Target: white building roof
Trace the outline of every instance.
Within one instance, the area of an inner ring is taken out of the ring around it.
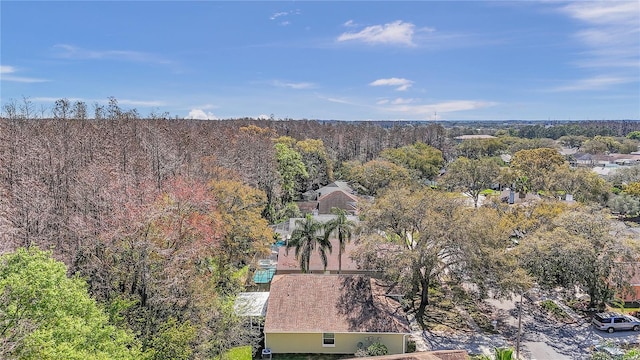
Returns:
[[[237,315],[242,316],[246,316],[255,317],[262,316],[262,317],[266,316],[267,303],[269,296],[270,292],[243,292],[238,294],[235,301],[234,305],[234,309]]]

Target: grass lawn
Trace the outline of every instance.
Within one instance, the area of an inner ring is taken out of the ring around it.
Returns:
[[[496,196],[501,194],[501,192],[499,191],[494,190],[490,189],[486,189],[482,191],[481,190],[480,195],[489,196]]]
[[[221,358],[223,360],[252,360],[252,347],[249,345],[244,346],[233,348],[226,352]]]

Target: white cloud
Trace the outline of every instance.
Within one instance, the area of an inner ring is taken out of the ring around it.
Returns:
[[[0,65],[0,81],[5,81],[25,83],[36,83],[47,82],[50,80],[37,78],[19,76],[11,75],[6,74],[13,74],[17,72],[17,70],[15,67],[6,65]]]
[[[578,80],[570,84],[550,89],[550,91],[554,92],[577,91],[584,91],[604,89],[614,85],[622,84],[637,81],[631,78],[620,77],[606,76],[598,76],[590,78]]]
[[[339,99],[338,98],[326,97],[325,100],[336,103],[343,104],[352,105],[352,102],[351,102],[347,100]]]
[[[291,22],[289,21],[283,21],[282,23],[281,21],[279,25],[283,26],[287,26],[291,24]]]
[[[387,44],[396,45],[415,46],[413,39],[415,25],[411,23],[405,22],[399,20],[394,22],[381,25],[377,25],[369,26],[358,32],[346,32],[340,35],[336,40],[340,42],[347,41],[361,41],[370,44]],[[346,24],[353,24],[349,20]]]
[[[0,65],[0,74],[13,73],[16,71],[14,67],[5,65]]]
[[[257,119],[262,120],[269,120],[271,117],[268,115],[265,114],[261,114],[257,116]]]
[[[472,110],[494,106],[498,103],[483,101],[461,100],[454,100],[434,104],[416,105],[412,105],[404,104],[391,106],[384,108],[389,111],[400,112],[410,115],[418,116],[429,117],[437,113],[445,113],[461,111]]]
[[[409,99],[399,98],[394,99],[396,100],[391,101],[391,104],[396,105],[409,104],[414,102],[414,99],[408,98]]]
[[[218,120],[218,119],[213,113],[209,112],[205,112],[204,110],[200,109],[192,109],[187,116],[188,119],[209,120]]]
[[[272,14],[269,18],[271,20],[275,20],[279,18],[284,16],[295,15],[299,15],[301,14],[301,10],[297,9],[296,10],[288,11],[277,12]],[[285,21],[280,23],[280,25],[288,25],[290,21]]]
[[[350,20],[346,21],[343,25],[343,26],[348,27],[355,27],[359,25],[357,24],[352,20]]]
[[[381,99],[377,101],[376,102],[377,105],[391,104],[392,105],[400,105],[409,104],[415,102],[415,99],[409,98],[397,98],[392,100],[388,99]]]
[[[285,16],[289,14],[288,12],[277,12],[271,15],[270,20],[274,20],[278,18],[278,17]]]
[[[637,69],[640,65],[640,2],[636,1],[576,1],[562,7],[560,11],[581,22],[587,27],[576,33],[574,37],[590,49],[584,55],[576,64],[583,67],[633,67]]]
[[[618,1],[596,2],[590,2],[578,1],[565,6],[562,10],[568,13],[573,17],[588,22],[607,25],[609,24],[630,22],[633,23],[638,20],[638,12],[640,9],[640,4],[636,1]]]
[[[151,100],[151,101],[140,100],[122,99],[118,99],[118,103],[122,105],[140,106],[145,107],[157,107],[166,105],[164,102],[160,101]]]
[[[413,85],[413,81],[407,79],[401,78],[397,78],[393,78],[383,79],[379,79],[374,81],[369,84],[371,86],[397,86],[396,91],[405,91]]]
[[[0,80],[5,81],[17,82],[24,83],[38,83],[47,82],[51,80],[37,78],[23,77],[9,75],[7,76],[2,75],[4,76],[0,76]]]
[[[53,103],[58,100],[59,100],[65,97],[34,97],[29,99],[35,102],[44,102]],[[71,97],[73,98],[66,98],[68,101],[73,102],[79,101],[88,102],[88,101],[82,98],[77,98]]]
[[[298,90],[303,89],[310,89],[315,87],[316,86],[312,83],[308,82],[289,82],[277,80],[275,80],[274,82],[273,80],[273,85],[279,87],[284,87]]]
[[[57,44],[53,47],[58,52],[54,55],[60,58],[83,60],[100,60],[105,59],[137,62],[163,64],[171,64],[171,61],[154,54],[143,52],[124,50],[90,50],[67,44]]]

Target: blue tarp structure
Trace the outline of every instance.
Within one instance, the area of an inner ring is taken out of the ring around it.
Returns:
[[[270,268],[272,269],[260,269],[256,270],[253,279],[256,284],[266,284],[270,283],[272,279],[275,274],[276,269],[274,268]]]

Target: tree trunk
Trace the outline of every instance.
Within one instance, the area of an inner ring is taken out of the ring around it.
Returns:
[[[421,324],[424,322],[424,316],[426,307],[429,303],[428,291],[429,289],[429,279],[421,275],[420,281],[421,285],[421,289],[420,302],[417,312],[417,317]]]
[[[342,246],[339,246],[338,263],[338,274],[342,273],[341,272],[341,266],[342,250]]]

